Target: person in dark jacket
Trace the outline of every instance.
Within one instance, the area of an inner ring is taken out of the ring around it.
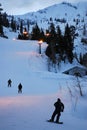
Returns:
[[[50,120],[49,121],[53,122],[56,115],[56,121],[54,122],[58,123],[59,121],[60,115],[61,117],[61,112],[65,111],[64,110],[64,105],[61,101],[59,97],[57,100],[58,101],[54,103],[55,109]]]
[[[21,82],[18,86],[18,93],[22,93],[22,85]]]
[[[8,88],[10,86],[11,88],[11,84],[12,82],[10,78],[8,81]]]

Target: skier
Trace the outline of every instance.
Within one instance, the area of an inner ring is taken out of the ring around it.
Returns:
[[[55,115],[56,117],[57,115],[56,120],[55,122],[57,123],[61,123],[63,122],[59,122],[59,119],[61,115],[61,112],[65,111],[64,110],[64,105],[61,101],[59,97],[57,100],[58,101],[54,103],[55,109],[50,120],[48,121],[50,122],[54,122]]]
[[[8,81],[8,88],[10,86],[11,88],[11,84],[12,82],[10,78]]]
[[[18,93],[22,93],[22,87],[21,82],[18,86]]]

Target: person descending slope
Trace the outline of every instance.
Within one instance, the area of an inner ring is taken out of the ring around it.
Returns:
[[[59,123],[62,124],[64,122],[60,122],[59,119],[61,115],[61,112],[65,111],[64,110],[64,105],[61,101],[59,97],[57,100],[58,101],[54,103],[55,109],[52,115],[50,120],[47,121],[50,122],[54,122],[54,119],[56,115],[56,119],[55,123]]]
[[[22,85],[21,82],[18,86],[18,93],[22,93]]]
[[[12,82],[10,78],[8,81],[8,87],[11,87]]]

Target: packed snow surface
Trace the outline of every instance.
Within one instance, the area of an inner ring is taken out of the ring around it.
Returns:
[[[40,56],[39,52],[39,48],[38,41],[24,41],[13,39],[14,40],[0,38],[0,91],[0,130],[54,130],[59,130],[57,129],[64,130],[86,130],[87,126],[87,87],[86,85],[87,81],[87,77],[84,77],[79,79],[82,86],[82,90],[84,95],[83,97],[80,96],[78,88],[75,87],[76,83],[76,79],[74,76],[64,75],[62,72],[71,66],[68,64],[64,65],[63,63],[57,73],[48,71],[48,67],[47,63],[48,59],[44,53],[47,46],[45,42],[41,45],[42,53]],[[64,125],[52,124],[45,121],[50,118],[54,109],[53,103],[60,97],[65,106],[65,110],[64,111],[61,115],[60,121],[64,121]],[[21,94],[18,93],[18,85],[20,82],[23,86],[23,89]],[[7,82],[11,77],[12,82],[12,86],[10,87],[7,86]]]

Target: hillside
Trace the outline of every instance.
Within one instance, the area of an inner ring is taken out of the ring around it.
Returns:
[[[25,20],[25,22],[28,18],[29,19],[31,24],[35,23],[37,22],[41,28],[46,29],[47,29],[50,22],[52,22],[56,25],[54,26],[60,25],[61,27],[64,26],[66,24],[64,22],[64,25],[62,24],[60,24],[62,23],[54,20],[56,19],[61,19],[59,20],[63,19],[67,22],[66,23],[68,23],[72,25],[73,23],[73,25],[77,24],[72,20],[76,19],[80,19],[80,21],[79,25],[84,23],[80,22],[83,20],[83,17],[86,23],[87,17],[87,2],[83,2],[75,4],[72,4],[64,2],[63,3],[54,5],[44,9],[37,11],[38,12],[33,12],[18,16],[17,15],[17,19],[18,17]],[[50,19],[51,17],[51,21]]]
[[[74,56],[77,55],[77,61],[79,62],[80,55],[82,55],[82,57],[86,54],[87,50],[87,18],[87,12],[86,8],[87,2],[83,2],[75,4],[72,4],[64,2],[63,3],[54,5],[39,11],[26,14],[18,16],[15,16],[15,19],[18,21],[16,22],[20,27],[20,22],[22,18],[23,24],[23,28],[28,28],[27,31],[29,28],[29,32],[30,36],[32,33],[32,29],[35,25],[37,23],[41,30],[42,27],[44,34],[46,33],[46,29],[48,29],[50,25],[50,23],[53,23],[55,26],[56,31],[58,26],[60,26],[63,35],[64,31],[64,30],[67,23],[70,25],[75,26],[76,32],[78,35],[74,41],[74,47],[73,52]],[[9,30],[5,28],[4,31],[6,36],[7,34],[8,38],[16,38],[18,37],[18,33],[20,30],[20,29],[15,33],[14,34],[10,28]],[[27,25],[27,20],[29,23],[29,25]],[[81,42],[84,41],[86,42]],[[52,11],[53,10],[55,11]]]

